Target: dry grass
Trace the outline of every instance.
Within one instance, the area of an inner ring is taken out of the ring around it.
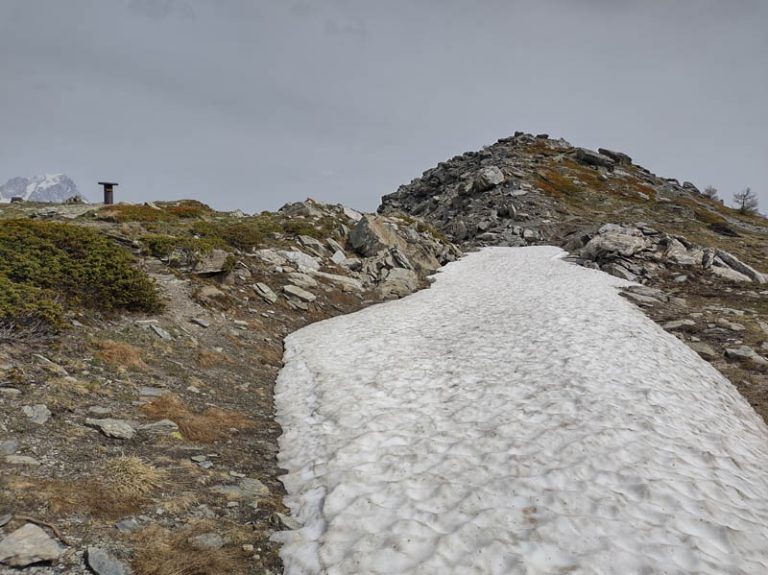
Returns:
[[[131,368],[139,370],[144,370],[148,367],[141,357],[139,349],[127,343],[110,340],[103,340],[95,343],[97,351],[95,355],[104,362],[119,368]]]
[[[189,543],[189,538],[210,530],[210,525],[205,522],[200,522],[187,528],[173,532],[158,526],[150,526],[136,533],[132,538],[133,547],[135,551],[133,566],[136,575],[219,575],[230,574],[234,575],[245,573],[245,554],[238,549],[225,547],[217,550],[201,550],[194,547]]]
[[[201,350],[198,355],[198,363],[201,368],[206,369],[218,366],[232,364],[233,362],[230,357],[223,353],[212,350]]]
[[[255,425],[253,421],[241,414],[236,412],[214,408],[209,408],[201,412],[194,412],[187,407],[176,394],[166,394],[142,406],[142,410],[147,417],[154,421],[165,419],[174,421],[185,438],[202,443],[212,443],[228,435],[231,428],[242,429],[251,428]]]
[[[103,466],[104,481],[111,491],[123,498],[143,498],[152,494],[163,482],[167,476],[166,472],[146,463],[140,457],[126,456],[120,456],[106,461]]]

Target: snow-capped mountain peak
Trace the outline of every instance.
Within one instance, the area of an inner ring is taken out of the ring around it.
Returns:
[[[15,197],[19,197],[27,201],[53,203],[63,202],[73,196],[80,195],[77,187],[73,180],[64,174],[45,174],[28,178],[18,177],[12,178],[4,185],[0,187],[0,201],[9,201]]]

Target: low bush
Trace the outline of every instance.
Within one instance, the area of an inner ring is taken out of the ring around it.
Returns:
[[[129,311],[156,312],[162,307],[154,282],[135,267],[133,257],[126,251],[95,230],[71,224],[25,220],[11,220],[0,223],[0,324],[5,330],[45,325],[55,330],[61,327],[65,307],[85,308],[108,312],[124,310]]]

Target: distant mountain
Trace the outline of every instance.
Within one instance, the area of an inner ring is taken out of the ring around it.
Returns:
[[[63,174],[41,175],[30,178],[16,177],[11,179],[4,185],[0,187],[0,201],[8,202],[15,197],[22,197],[25,201],[51,203],[58,203],[63,202],[72,197],[80,194],[76,185],[69,177]]]

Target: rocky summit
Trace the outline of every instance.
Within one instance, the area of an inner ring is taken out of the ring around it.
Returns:
[[[692,183],[658,175],[634,162],[629,154],[607,149],[591,150],[574,146],[564,140],[519,132],[475,152],[468,152],[441,163],[382,199],[379,214],[404,214],[424,220],[464,250],[496,245],[507,246],[556,245],[569,252],[568,259],[575,264],[603,271],[638,284],[624,292],[627,297],[727,376],[763,417],[768,417],[768,285],[768,220],[759,214],[742,213],[703,193]]]

